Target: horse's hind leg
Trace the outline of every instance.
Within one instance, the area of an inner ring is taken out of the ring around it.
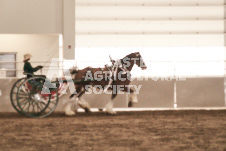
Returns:
[[[75,115],[75,113],[72,109],[73,102],[74,104],[76,101],[76,97],[73,96],[76,94],[72,94],[70,97],[70,99],[67,103],[64,109],[65,109],[65,114],[70,116],[71,115]]]
[[[91,112],[89,103],[84,99],[83,100],[82,96],[85,92],[85,90],[84,90],[76,97],[78,97],[78,101],[77,102],[80,107],[84,109],[86,113],[90,113]]]
[[[76,92],[73,93],[69,98],[70,98],[66,105],[64,109],[65,110],[65,114],[68,115],[75,115],[75,111],[72,110],[72,105],[75,104],[78,99],[76,96],[76,94],[81,92],[81,86],[78,86],[77,84],[76,88]]]

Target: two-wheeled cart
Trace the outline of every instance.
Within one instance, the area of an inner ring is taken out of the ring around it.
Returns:
[[[15,109],[19,113],[29,117],[41,118],[49,115],[56,109],[59,99],[60,94],[61,96],[62,89],[65,89],[65,84],[66,83],[57,81],[53,82],[50,81],[44,77],[40,76],[34,76],[30,78],[22,78],[16,81],[13,86],[10,93],[11,104]]]

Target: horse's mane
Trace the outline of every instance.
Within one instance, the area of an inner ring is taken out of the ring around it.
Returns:
[[[120,60],[122,60],[126,58],[131,58],[136,57],[137,54],[141,54],[138,52],[134,52],[132,53],[131,53],[127,55]]]

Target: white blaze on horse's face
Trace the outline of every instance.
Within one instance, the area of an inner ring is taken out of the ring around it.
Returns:
[[[136,63],[139,68],[140,66],[142,70],[144,70],[148,67],[145,65],[145,63],[142,58],[139,52],[137,54],[136,52],[136,57],[140,60],[136,62]]]
[[[144,62],[142,58],[140,58],[140,66],[142,70],[143,70],[147,69],[147,67]]]

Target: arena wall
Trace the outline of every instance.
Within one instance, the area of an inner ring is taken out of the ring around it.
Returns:
[[[224,78],[191,78],[184,81],[176,81],[176,102],[178,108],[195,107],[225,107],[224,92]],[[162,80],[155,81],[150,79],[147,81],[134,81],[130,84],[135,85],[142,85],[140,92],[138,95],[139,103],[134,107],[143,108],[163,108],[174,109],[174,81],[160,81]],[[10,112],[14,111],[14,110],[10,102],[10,91],[16,79],[8,80],[0,79],[0,84],[1,82],[0,88],[1,92],[0,101],[0,112]],[[104,108],[110,98],[110,95],[104,94],[90,94],[89,96],[87,93],[84,97],[90,104],[91,108]],[[127,105],[129,97],[125,94],[121,94],[115,99],[115,103],[114,107],[119,108],[127,108]],[[63,95],[60,99],[57,109],[57,111],[63,111],[64,103],[69,99],[70,93],[68,90],[68,94]]]
[[[49,1],[43,0],[0,0],[0,21],[1,19],[0,28],[0,33],[5,34],[57,34],[62,33],[63,22],[62,13],[62,0],[47,0]]]
[[[180,107],[220,107],[225,106],[224,85],[224,78],[189,78],[191,79],[186,79],[186,81],[178,81],[176,87],[177,91],[177,106]]]

